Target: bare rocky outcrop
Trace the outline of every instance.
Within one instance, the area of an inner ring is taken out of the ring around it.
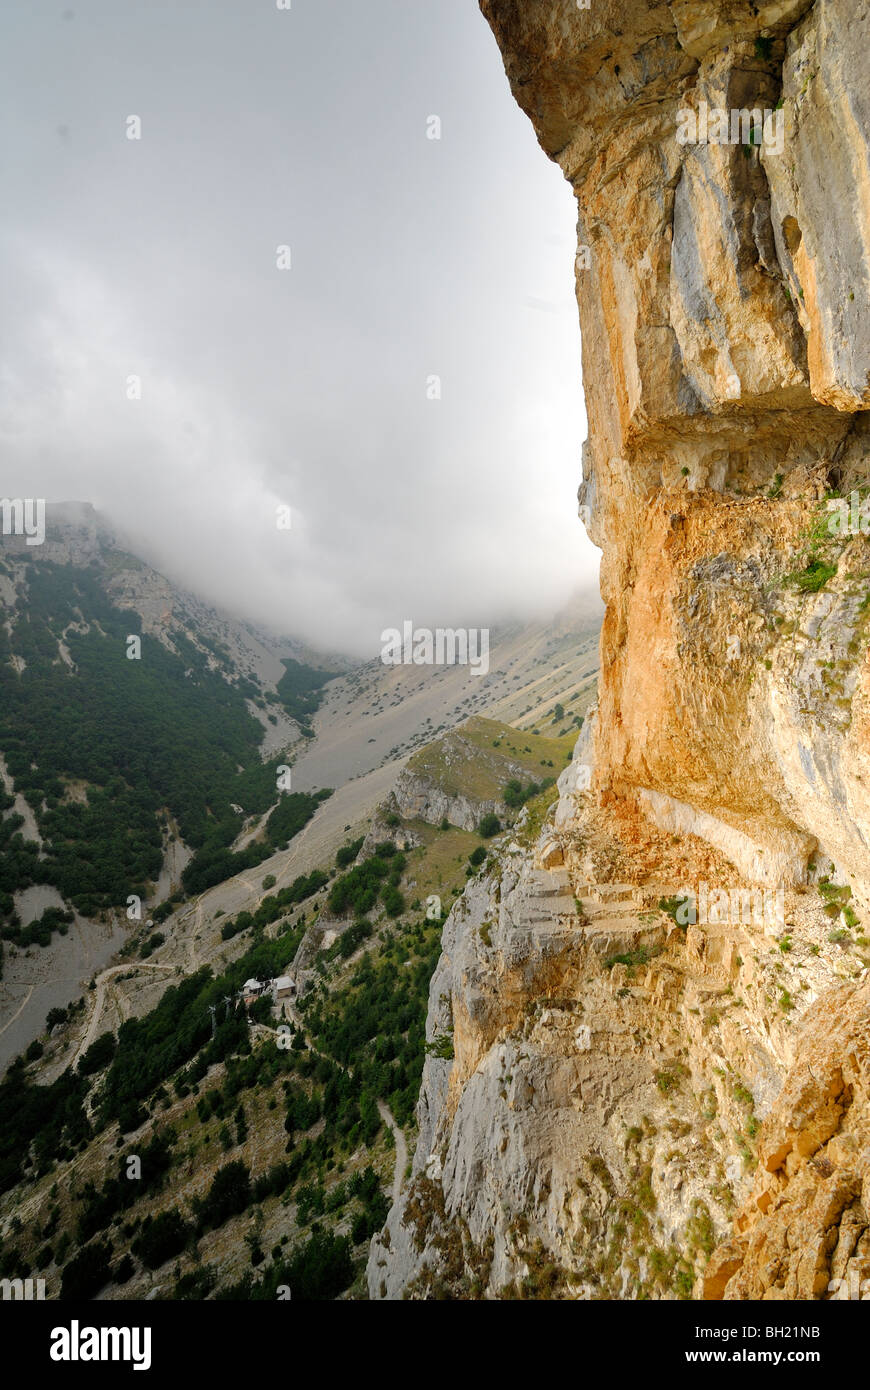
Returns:
[[[870,486],[870,223],[868,189],[870,7],[845,0],[594,0],[589,8],[540,0],[481,0],[517,100],[578,195],[577,285],[589,434],[584,450],[581,514],[602,553],[603,623],[598,707],[559,786],[560,800],[540,839],[512,846],[452,911],[432,987],[414,1176],[372,1247],[368,1281],[373,1297],[816,1298],[842,1295],[868,1272],[868,1054],[867,915],[870,909],[870,683],[867,653],[870,553],[851,495]],[[779,916],[680,921],[675,899],[704,883],[724,892],[781,892]]]
[[[403,819],[420,820],[433,825],[439,825],[444,821],[468,831],[475,830],[483,817],[489,814],[503,815],[506,808],[501,800],[472,798],[459,792],[450,793],[431,779],[404,768],[398,776],[390,797],[390,804]]]
[[[526,763],[512,756],[502,745],[503,726],[473,718],[465,725],[449,731],[417,753],[397,777],[389,801],[389,809],[406,820],[420,820],[439,826],[443,821],[468,831],[475,831],[483,817],[494,814],[501,819],[511,814],[503,798],[506,785],[512,780],[527,788],[535,775],[540,775],[540,765],[535,764],[530,747],[523,750],[530,755]],[[517,753],[521,741],[517,735]]]

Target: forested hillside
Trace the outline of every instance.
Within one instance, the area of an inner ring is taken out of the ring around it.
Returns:
[[[7,933],[16,936],[13,893],[35,883],[51,884],[84,916],[124,905],[130,893],[145,898],[161,870],[162,827],[171,816],[184,842],[198,852],[189,867],[186,885],[193,892],[243,867],[253,865],[300,830],[316,809],[318,798],[286,795],[271,816],[265,841],[233,857],[229,849],[248,815],[263,814],[278,802],[277,773],[282,757],[263,763],[258,755],[264,729],[246,707],[246,698],[261,697],[260,687],[234,669],[215,644],[174,630],[170,646],[144,630],[139,614],[111,603],[99,567],[81,568],[42,561],[24,564],[0,563],[0,574],[14,576],[16,598],[0,628],[0,745],[15,792],[23,795],[34,813],[43,848],[22,836],[22,817],[9,813],[0,824],[0,909]],[[141,643],[135,660],[127,657],[131,636]],[[13,799],[4,793],[3,807],[8,813]]]
[[[139,927],[125,949],[131,983],[146,955],[151,969],[172,971],[157,1003],[111,1032],[80,1032],[99,1004],[92,990],[67,1012],[48,1019],[49,1029],[12,1066],[0,1089],[0,1276],[25,1265],[44,1274],[54,1297],[269,1299],[284,1285],[296,1300],[366,1296],[363,1273],[370,1238],[385,1222],[389,1191],[405,1179],[406,1137],[413,1140],[416,1104],[426,1053],[452,1055],[450,1034],[425,1042],[427,998],[447,914],[469,879],[487,873],[498,852],[485,817],[474,831],[402,817],[383,805],[365,835],[349,840],[329,861],[281,888],[267,875],[260,899],[232,915],[206,906],[203,929],[220,937],[212,962],[182,976],[173,940]],[[524,807],[506,802],[509,817],[538,823],[553,789],[528,789]],[[557,771],[568,758],[571,741],[522,736],[539,755],[550,750]],[[284,998],[251,990],[252,980],[293,980]],[[128,1159],[141,1157],[141,1180],[128,1182]],[[492,723],[491,736],[511,740],[514,731]]]
[[[307,734],[312,732],[310,721],[321,704],[323,687],[331,680],[335,679],[335,673],[310,667],[292,659],[284,659],[285,672],[277,686],[277,692],[285,709]]]
[[[241,942],[242,953],[217,977],[209,967],[168,988],[152,1012],[102,1036],[50,1086],[38,1081],[39,1047],[13,1065],[0,1087],[0,1194],[16,1187],[19,1198],[44,1189],[48,1199],[26,1220],[14,1217],[0,1248],[0,1275],[26,1260],[48,1270],[55,1297],[91,1297],[110,1284],[118,1297],[141,1297],[159,1269],[164,1298],[273,1298],[278,1284],[292,1285],[294,1298],[335,1298],[360,1280],[368,1239],[383,1223],[388,1205],[382,1187],[392,1174],[392,1140],[377,1107],[384,1101],[400,1125],[411,1124],[424,1056],[424,1023],[428,983],[439,952],[443,913],[428,918],[419,899],[409,906],[399,886],[410,867],[406,855],[388,842],[362,866],[353,866],[358,841],[339,856],[332,876],[314,872],[224,925],[224,938]],[[305,906],[326,907],[330,882],[334,893],[349,884],[346,924],[333,945],[322,945],[314,959],[314,982],[288,1031],[286,1046],[276,1046],[270,1001],[256,1002],[247,1014],[237,1000],[245,979],[278,976],[294,960],[308,924]],[[454,862],[452,892],[426,850],[415,851],[416,871],[443,889],[446,903],[460,890],[470,836],[454,830],[441,837]],[[363,866],[376,890],[367,896],[368,918],[351,902]],[[128,1152],[142,1156],[142,1181],[126,1182]],[[190,1185],[194,1162],[206,1181]]]

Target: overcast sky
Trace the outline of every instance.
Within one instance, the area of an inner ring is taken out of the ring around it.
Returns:
[[[576,515],[581,443],[585,433],[573,271],[576,216],[571,193],[512,99],[495,43],[473,0],[294,0],[287,11],[271,0],[5,0],[0,21],[0,175],[2,182],[0,373],[1,494],[91,501],[169,576],[241,615],[323,645],[372,655],[386,626],[478,624],[555,609],[579,584],[597,585],[598,556]],[[293,509],[289,532],[275,526],[280,503]],[[426,399],[431,375],[441,377],[442,400]],[[141,400],[127,400],[129,376],[141,377]],[[291,269],[276,266],[278,246],[290,246]],[[441,140],[426,138],[431,115],[442,121]]]

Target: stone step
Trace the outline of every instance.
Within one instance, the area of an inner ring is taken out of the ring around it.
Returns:
[[[634,917],[601,914],[598,918],[588,923],[588,930],[590,935],[624,933],[633,937],[642,936],[647,932],[647,928]]]
[[[535,871],[529,875],[527,891],[530,898],[549,898],[563,896],[573,896],[573,889],[569,875],[563,870],[553,872],[543,871]]]
[[[563,922],[567,919],[574,918],[579,922],[583,920],[574,908],[566,908],[562,910],[555,910],[532,906],[523,915],[523,920],[530,922],[541,922],[546,921]]]
[[[577,886],[577,895],[582,899],[587,899],[599,904],[615,904],[633,902],[640,902],[642,898],[641,891],[633,885],[623,884],[598,884],[582,883]]]
[[[632,900],[638,891],[635,885],[620,883],[606,883],[608,884],[590,885],[590,892],[604,902],[613,901],[623,901]]]
[[[629,902],[617,900],[603,903],[590,897],[578,899],[588,920],[607,919],[616,911],[624,911],[632,906]]]
[[[529,910],[546,913],[563,915],[567,913],[572,913],[576,911],[573,896],[563,895],[548,897],[534,895],[525,899]]]
[[[574,891],[572,887],[566,888],[550,888],[549,892],[540,888],[533,888],[527,895],[528,902],[556,902],[560,899],[569,899],[572,903],[574,900]]]

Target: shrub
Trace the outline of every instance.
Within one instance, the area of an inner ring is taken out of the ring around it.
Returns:
[[[802,571],[795,572],[786,577],[786,582],[795,584],[803,592],[817,592],[836,574],[837,568],[836,564],[828,564],[815,555]]]
[[[344,959],[348,959],[366,939],[370,938],[372,934],[371,924],[365,919],[361,919],[352,924],[341,936],[337,944],[339,955]]]
[[[658,1089],[663,1095],[667,1095],[670,1091],[679,1087],[681,1083],[684,1069],[678,1064],[673,1067],[657,1072],[655,1078]]]
[[[617,954],[606,958],[604,964],[605,969],[609,970],[619,963],[629,967],[629,972],[633,971],[634,967],[648,964],[660,952],[659,948],[641,946],[629,952]]]
[[[87,1245],[74,1256],[63,1270],[61,1284],[61,1300],[81,1301],[89,1300],[113,1278],[110,1263],[112,1255],[112,1246],[108,1241],[100,1240]]]
[[[381,895],[384,906],[389,916],[395,918],[401,915],[405,908],[405,901],[404,897],[397,887],[391,884],[383,889]]]
[[[344,915],[352,910],[358,917],[364,917],[375,905],[382,892],[383,883],[397,868],[400,873],[405,863],[403,856],[399,855],[392,844],[379,845],[374,855],[334,881],[328,895],[328,905],[330,912],[337,916]]]
[[[287,1284],[291,1288],[294,1301],[323,1301],[336,1299],[353,1281],[354,1271],[349,1238],[337,1236],[317,1229],[312,1234],[307,1243],[295,1253],[289,1264],[285,1266],[277,1283]]]
[[[218,1227],[231,1217],[247,1209],[251,1199],[250,1173],[242,1161],[233,1161],[218,1170],[205,1197],[194,1202],[198,1217],[199,1230],[204,1231],[212,1227]]]
[[[372,1236],[383,1227],[388,1213],[389,1205],[383,1194],[378,1190],[369,1200],[354,1221],[351,1230],[351,1237],[354,1244],[358,1244],[369,1241]]]
[[[657,907],[673,919],[675,924],[685,930],[687,925],[694,915],[695,911],[692,899],[686,895],[658,899]],[[686,920],[680,920],[682,916]]]
[[[345,868],[355,861],[364,842],[364,836],[360,838],[348,845],[340,849],[337,853],[335,862],[337,868]]]
[[[132,1245],[132,1250],[149,1270],[153,1270],[182,1252],[192,1237],[193,1229],[183,1218],[177,1208],[171,1208],[154,1217],[147,1216],[140,1233]]]
[[[78,1066],[79,1075],[86,1076],[91,1075],[103,1069],[114,1057],[117,1045],[113,1033],[105,1032],[89,1047],[80,1060]]]

